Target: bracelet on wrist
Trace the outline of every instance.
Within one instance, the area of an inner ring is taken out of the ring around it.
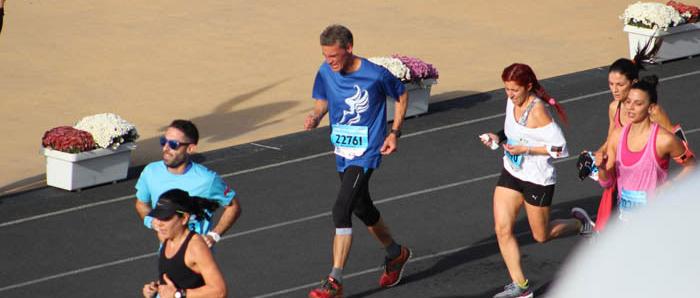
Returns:
[[[221,236],[217,233],[213,231],[211,231],[206,234],[209,236],[211,236],[214,241],[215,242],[219,242],[221,238]]]

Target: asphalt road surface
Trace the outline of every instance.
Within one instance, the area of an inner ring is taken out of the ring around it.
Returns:
[[[361,222],[355,218],[355,238],[345,274],[345,297],[490,297],[510,281],[494,236],[491,204],[493,191],[501,166],[501,150],[491,151],[480,145],[478,134],[502,129],[506,99],[502,89],[431,105],[429,114],[406,120],[398,152],[384,159],[381,168],[374,173],[370,183],[371,194],[397,241],[412,248],[415,256],[407,267],[402,284],[390,289],[379,289],[378,283],[384,252],[365,230]],[[334,230],[330,213],[339,185],[326,127],[197,155],[196,159],[217,172],[237,191],[243,210],[242,217],[215,247],[215,256],[223,271],[232,297],[304,297],[331,269],[331,240]],[[0,233],[1,245],[0,297],[139,297],[143,283],[156,279],[158,242],[153,232],[143,227],[134,209],[134,185],[140,169],[134,168],[126,181],[70,192],[48,187],[0,198]],[[565,131],[572,157],[557,162],[558,178],[551,218],[567,217],[572,206],[581,206],[594,215],[602,189],[591,180],[580,182],[576,176],[575,156],[580,150],[599,147],[606,133],[608,104],[612,98],[607,87],[607,68],[603,67],[543,80],[543,85],[567,110],[571,122]],[[700,121],[697,116],[700,106],[700,59],[688,59],[650,67],[648,71],[661,76],[659,101],[675,122],[682,122],[694,151],[700,151]],[[526,220],[521,212],[516,229],[521,248],[523,267],[538,295],[544,293],[567,257],[583,239],[576,235],[539,244],[532,239]]]

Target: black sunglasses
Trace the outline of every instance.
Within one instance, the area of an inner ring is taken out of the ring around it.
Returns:
[[[179,146],[188,145],[192,143],[182,142],[181,142],[174,140],[168,140],[165,136],[161,136],[160,139],[160,146],[162,147],[166,145],[167,144],[169,148],[173,150],[176,150],[181,147]]]

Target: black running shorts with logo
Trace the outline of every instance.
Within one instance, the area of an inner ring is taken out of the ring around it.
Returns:
[[[525,201],[530,205],[542,207],[547,207],[551,205],[552,200],[555,188],[554,184],[545,186],[521,180],[513,176],[505,169],[503,169],[499,178],[497,185],[503,187],[517,191],[523,194]]]

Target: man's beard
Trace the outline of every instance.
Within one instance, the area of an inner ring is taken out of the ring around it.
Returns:
[[[164,160],[165,165],[169,168],[176,168],[187,162],[189,160],[188,156],[183,156],[180,159],[174,158],[168,162],[169,161]]]

